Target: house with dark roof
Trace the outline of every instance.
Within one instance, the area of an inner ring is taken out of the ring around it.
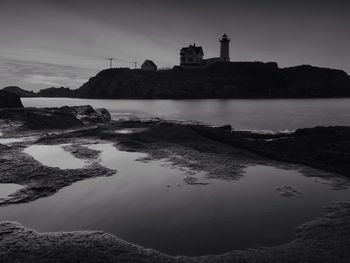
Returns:
[[[183,47],[180,52],[180,66],[195,66],[202,65],[203,63],[203,58],[204,54],[203,50],[201,46],[197,46],[194,44],[192,45],[187,46],[189,47]]]
[[[229,51],[229,46],[230,40],[226,34],[223,34],[219,40],[220,44],[220,57],[216,57],[212,58],[204,59],[204,55],[203,48],[194,44],[187,47],[183,47],[180,52],[180,67],[187,68],[201,68],[206,67],[219,62],[230,62]]]
[[[147,71],[157,71],[157,67],[155,63],[151,60],[145,60],[141,66],[141,69]]]

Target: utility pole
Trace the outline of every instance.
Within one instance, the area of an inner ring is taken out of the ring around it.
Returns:
[[[110,62],[110,68],[112,68],[112,60],[113,62],[114,58],[108,58],[108,59]]]

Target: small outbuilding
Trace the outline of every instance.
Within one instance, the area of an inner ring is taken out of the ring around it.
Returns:
[[[141,69],[147,71],[157,71],[157,67],[155,63],[151,60],[145,60],[141,66]]]

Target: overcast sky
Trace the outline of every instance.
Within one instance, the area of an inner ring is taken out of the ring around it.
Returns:
[[[322,1],[306,0],[302,1],[260,0],[100,0],[0,0],[0,87],[15,85],[34,90],[54,86],[66,86],[77,88],[89,78],[108,66],[107,57],[113,57],[130,61],[137,61],[140,65],[144,59],[151,59],[160,67],[169,67],[179,63],[179,49],[194,42],[203,47],[206,58],[219,56],[219,44],[218,39],[223,33],[227,33],[231,39],[230,48],[231,61],[276,61],[282,67],[305,64],[343,69],[350,74],[350,1],[334,0]],[[116,61],[114,66],[126,66],[130,67],[134,65]]]

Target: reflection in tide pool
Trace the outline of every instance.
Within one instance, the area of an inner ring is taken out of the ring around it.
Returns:
[[[60,145],[32,145],[22,151],[28,154],[41,163],[46,166],[53,167],[57,167],[61,169],[79,169],[89,164],[87,161],[79,159],[74,156],[70,153],[61,148],[70,144],[62,144]]]
[[[324,214],[322,207],[330,201],[350,201],[350,193],[349,189],[333,191],[326,181],[304,176],[296,171],[280,169],[267,166],[253,166],[245,169],[245,176],[238,180],[228,181],[217,179],[207,179],[210,185],[188,185],[183,182],[184,175],[179,170],[161,166],[160,162],[153,161],[146,163],[134,160],[145,157],[145,154],[119,151],[111,144],[96,144],[88,147],[101,151],[102,164],[118,171],[114,176],[84,180],[62,189],[55,195],[26,204],[14,205],[0,208],[0,219],[17,221],[30,228],[40,231],[102,230],[111,233],[124,240],[172,254],[198,255],[223,253],[235,249],[241,249],[261,245],[265,246],[281,244],[293,239],[295,227],[305,222],[316,218]],[[302,194],[302,198],[283,196],[275,189],[285,185],[291,186]]]
[[[34,140],[34,137],[18,137],[16,138],[0,138],[0,144],[2,144],[6,145],[14,143],[27,141]]]
[[[5,198],[9,196],[11,194],[22,188],[23,188],[23,186],[16,184],[0,184],[0,198]]]

